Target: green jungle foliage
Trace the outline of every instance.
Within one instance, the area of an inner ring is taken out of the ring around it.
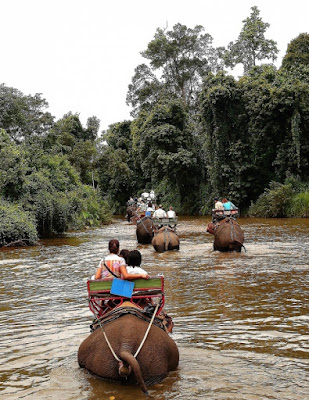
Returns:
[[[13,242],[22,243],[31,245],[35,244],[38,238],[34,216],[32,214],[25,211],[17,204],[10,203],[2,200],[0,200],[0,247],[7,245]]]
[[[299,193],[293,196],[292,197],[290,201],[288,210],[287,211],[287,217],[309,217],[309,190],[306,191],[301,193]]]
[[[309,185],[301,184],[298,179],[291,176],[287,178],[283,184],[276,182],[271,182],[269,187],[260,195],[255,204],[252,204],[249,210],[249,215],[257,217],[269,217],[267,218],[276,217],[280,218],[291,217],[308,217],[309,213]]]
[[[98,120],[94,117],[89,119],[86,130],[81,125],[77,115],[68,114],[55,124],[51,124],[50,129],[40,133],[28,131],[26,137],[23,132],[23,127],[21,123],[19,131],[16,127],[22,113],[28,111],[27,106],[23,109],[11,107],[11,114],[6,110],[0,110],[2,115],[7,113],[7,121],[11,120],[15,130],[15,135],[8,134],[9,128],[6,123],[7,130],[0,128],[0,197],[3,216],[0,232],[1,241],[0,246],[13,242],[22,241],[27,244],[33,244],[38,238],[62,233],[73,228],[81,228],[85,226],[96,226],[110,221],[111,215],[108,203],[102,197],[96,186],[95,173],[95,161],[96,151],[95,142],[98,126]],[[32,105],[33,99],[29,96],[25,98],[19,91],[11,90],[2,85],[1,97],[5,99],[5,93],[14,93],[16,97],[8,100],[21,103],[29,101]],[[1,104],[4,109],[6,105],[4,100]]]
[[[130,196],[138,196],[144,191],[154,190],[160,203],[166,208],[172,205],[178,214],[210,214],[214,196],[227,197],[244,212],[249,209],[250,215],[269,217],[308,217],[309,147],[309,34],[303,33],[291,41],[279,69],[264,61],[275,60],[278,50],[274,41],[265,37],[269,24],[263,22],[257,7],[252,7],[250,16],[246,19],[238,38],[226,47],[213,48],[213,38],[199,25],[189,28],[179,23],[171,29],[158,29],[145,50],[141,52],[146,62],[137,66],[128,89],[126,103],[132,107],[132,120],[112,123],[98,138],[100,122],[96,117],[89,117],[85,128],[80,122],[79,115],[69,112],[57,121],[47,110],[49,104],[38,94],[28,97],[16,89],[0,85],[0,198],[3,221],[0,232],[2,239],[1,245],[24,238],[31,244],[38,238],[88,226],[95,226],[110,221],[112,213],[125,213],[126,203]],[[227,72],[227,68],[233,68],[238,64],[243,65],[244,75],[237,79]]]
[[[266,189],[264,193],[260,196],[255,204],[250,207],[249,212],[249,216],[262,217],[268,217],[266,218],[275,217],[282,218],[287,216],[287,210],[291,199],[293,195],[293,192],[291,184],[281,184],[274,182],[270,183],[270,188]]]

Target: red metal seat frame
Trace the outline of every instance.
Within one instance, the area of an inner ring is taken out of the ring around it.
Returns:
[[[110,292],[113,279],[92,280],[88,280],[87,284],[89,307],[92,312],[97,318],[101,318],[116,307],[120,306],[125,302],[131,302],[133,307],[137,307],[143,309],[147,303],[159,303],[159,307],[157,312],[157,316],[162,311],[165,302],[164,289],[164,276],[152,276],[149,280],[139,279],[131,281],[135,283],[132,296],[131,298],[124,297],[112,294]]]

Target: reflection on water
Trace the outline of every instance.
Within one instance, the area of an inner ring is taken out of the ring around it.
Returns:
[[[89,325],[92,319],[87,303],[86,280],[95,270],[100,258],[106,254],[108,239],[119,238],[122,248],[139,248],[143,256],[143,266],[151,274],[161,273],[165,274],[166,310],[173,317],[175,324],[173,336],[180,350],[180,368],[173,372],[161,383],[150,388],[150,396],[155,399],[185,399],[189,397],[215,399],[283,399],[294,400],[308,398],[309,340],[308,286],[309,268],[309,220],[239,219],[244,230],[246,253],[221,253],[212,251],[212,236],[205,233],[207,218],[182,217],[177,228],[181,243],[179,252],[156,253],[151,245],[136,245],[135,226],[117,218],[113,224],[100,229],[69,234],[59,239],[44,240],[36,248],[0,249],[1,290],[0,319],[1,350],[0,373],[0,397],[11,399],[109,399],[112,395],[117,400],[144,399],[139,387],[121,385],[99,379],[80,369],[77,363],[77,350],[80,343],[89,333]]]

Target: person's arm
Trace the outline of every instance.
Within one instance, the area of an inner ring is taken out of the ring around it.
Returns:
[[[102,268],[102,263],[100,263],[99,267],[98,267],[96,272],[95,275],[95,279],[101,279],[103,267]]]
[[[151,277],[147,274],[129,274],[127,271],[126,266],[122,265],[121,267],[120,265],[120,270],[121,274],[125,280],[143,279],[148,279]]]

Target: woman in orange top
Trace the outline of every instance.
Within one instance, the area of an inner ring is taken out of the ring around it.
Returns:
[[[116,277],[128,280],[132,280],[141,278],[144,279],[148,279],[150,278],[148,274],[130,274],[127,272],[125,258],[118,256],[120,248],[119,241],[115,239],[109,241],[109,248],[110,254],[100,261],[100,263],[98,267],[95,275],[95,279],[102,279],[107,278]]]

